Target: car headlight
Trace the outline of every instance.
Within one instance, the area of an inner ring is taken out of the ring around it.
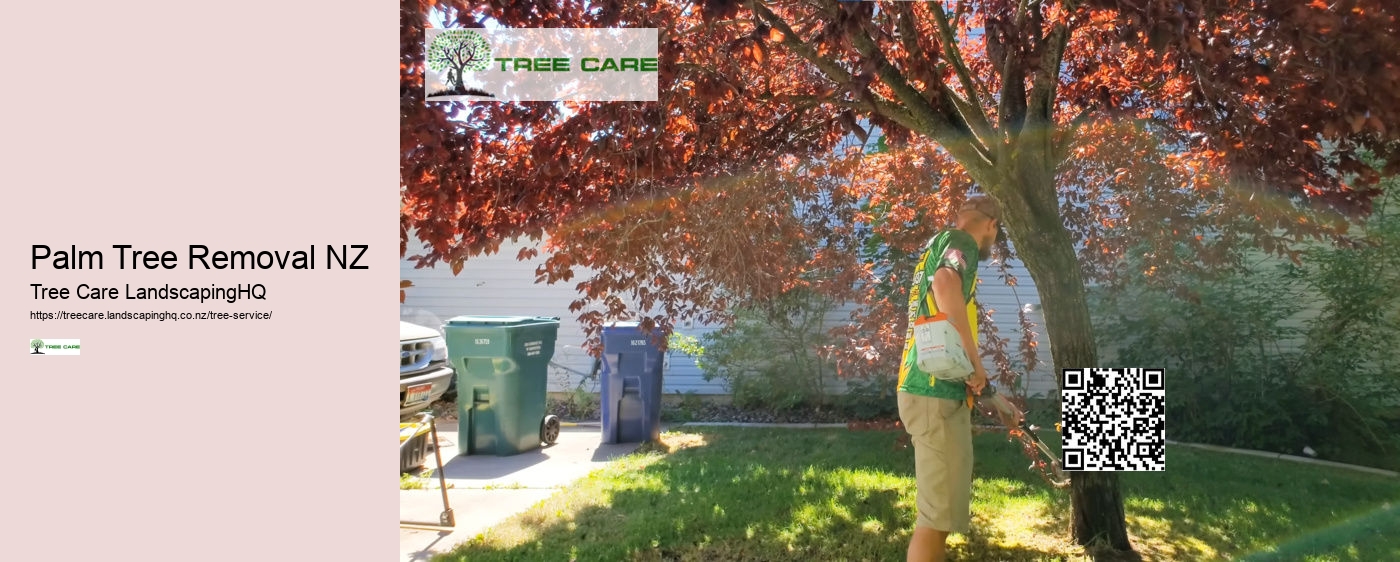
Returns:
[[[444,338],[440,337],[432,339],[433,351],[432,362],[445,361],[448,359],[447,348]]]

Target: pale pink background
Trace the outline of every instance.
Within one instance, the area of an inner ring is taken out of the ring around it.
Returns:
[[[75,4],[7,3],[0,10],[0,68],[8,68],[0,112],[0,184],[4,192],[0,343],[0,443],[0,509],[5,521],[0,560],[391,560],[397,540],[395,365],[397,250],[397,9],[391,2],[336,8],[305,1],[115,3],[83,0]],[[168,301],[35,302],[29,282],[76,288],[77,284],[194,286],[262,282],[269,300],[235,304]],[[185,268],[189,243],[229,250],[287,250],[319,245],[316,271],[192,271]],[[271,321],[30,321],[29,310],[273,311]],[[103,271],[30,270],[31,244],[103,250],[107,261]],[[113,243],[177,251],[179,270],[118,270]],[[325,270],[325,244],[370,244],[366,271]],[[81,338],[80,357],[30,357],[22,346],[34,337]]]

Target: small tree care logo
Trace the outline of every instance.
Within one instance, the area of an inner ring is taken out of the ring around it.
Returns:
[[[479,72],[488,70],[492,59],[492,50],[490,45],[480,32],[469,29],[447,29],[436,35],[427,46],[426,61],[428,69],[441,73],[446,73],[444,80],[448,87],[428,94],[428,99],[452,96],[473,96],[495,98],[493,94],[479,88],[468,87],[465,82],[465,73],[470,72]]]
[[[424,31],[422,78],[424,102],[430,105],[443,102],[460,103],[503,101],[657,101],[660,60],[658,55],[659,29],[649,28],[433,28]]]
[[[48,356],[71,355],[80,355],[80,340],[76,339],[68,339],[36,338],[29,341],[30,355],[44,355]]]

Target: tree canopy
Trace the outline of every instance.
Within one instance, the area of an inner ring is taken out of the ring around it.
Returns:
[[[859,115],[867,115],[897,143],[925,130],[976,177],[1011,157],[1016,131],[1044,129],[1066,157],[1077,154],[1072,126],[1096,119],[1151,119],[1197,156],[1241,188],[1302,197],[1307,203],[1363,213],[1375,175],[1354,157],[1360,147],[1390,153],[1400,98],[1400,72],[1389,58],[1397,46],[1394,8],[1379,0],[1344,2],[1253,1],[1023,2],[1007,1],[945,3],[765,2],[756,12],[743,2],[589,2],[589,12],[579,2],[404,2],[402,32],[404,233],[415,227],[429,244],[428,260],[458,261],[491,248],[505,235],[543,235],[544,228],[636,196],[661,192],[773,162],[784,154],[806,161],[830,148]],[[567,117],[558,104],[425,104],[421,96],[423,30],[434,8],[447,9],[454,24],[480,28],[488,18],[510,27],[658,27],[662,33],[661,102],[577,104]],[[1276,225],[1293,231],[1300,226],[1280,213]],[[1332,143],[1331,158],[1320,155],[1323,142]],[[1364,176],[1345,183],[1347,172]]]
[[[401,1],[402,250],[427,266],[444,261],[457,272],[469,257],[497,250],[507,237],[551,238],[540,281],[567,282],[581,265],[596,273],[579,283],[581,319],[596,327],[608,316],[629,313],[621,295],[630,294],[656,312],[647,323],[710,315],[805,284],[864,303],[872,317],[892,320],[884,332],[855,333],[850,348],[879,364],[902,339],[897,308],[880,289],[901,285],[900,256],[915,250],[970,188],[989,193],[1002,204],[1012,245],[1038,284],[1056,368],[1091,366],[1096,358],[1083,290],[1086,279],[1115,280],[1128,250],[1139,252],[1150,274],[1168,285],[1182,267],[1227,267],[1242,242],[1290,256],[1296,238],[1345,234],[1349,218],[1366,215],[1380,174],[1399,171],[1400,68],[1392,58],[1400,49],[1399,7],[1385,0],[966,0],[934,2],[537,0],[521,2]],[[659,101],[652,103],[424,103],[423,31],[435,9],[459,27],[653,27],[660,30]],[[1097,536],[1126,549],[1121,500],[1112,475],[1084,475],[1075,479],[1075,534],[1086,544]],[[889,151],[839,150],[851,137],[874,143],[873,130]],[[1360,159],[1368,152],[1389,165],[1378,171]],[[879,236],[885,257],[871,257],[870,235]],[[603,303],[605,312],[583,311],[588,302]],[[410,250],[412,231],[424,248]]]

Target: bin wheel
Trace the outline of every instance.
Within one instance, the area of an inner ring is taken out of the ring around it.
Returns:
[[[559,435],[561,424],[557,416],[553,415],[548,415],[542,420],[541,433],[541,441],[548,445],[554,445]]]

